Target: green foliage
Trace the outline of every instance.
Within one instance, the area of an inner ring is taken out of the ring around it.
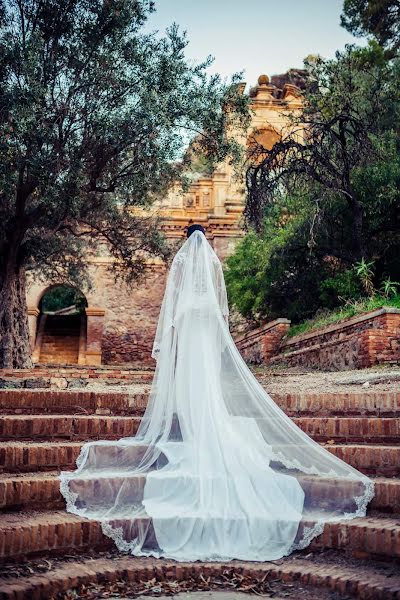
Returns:
[[[400,286],[400,283],[392,281],[389,276],[389,278],[384,280],[381,285],[380,290],[381,295],[386,298],[390,298],[396,296],[398,290]]]
[[[83,312],[87,302],[84,296],[80,291],[68,286],[54,286],[45,293],[41,301],[41,307],[43,312],[54,312],[67,307],[76,306],[77,312]]]
[[[348,269],[338,273],[333,277],[329,277],[321,282],[319,299],[320,297],[321,306],[328,308],[333,308],[342,302],[362,296],[362,291],[359,279],[354,269]]]
[[[398,0],[344,0],[343,12],[341,16],[341,24],[350,32],[357,36],[372,35],[379,43],[383,47],[388,49],[390,57],[400,48],[400,5]]]
[[[185,59],[186,38],[174,24],[163,37],[145,32],[142,27],[155,4],[148,0],[74,0],[70,2],[56,2],[52,0],[0,1],[0,282],[9,262],[44,272],[50,279],[81,283],[88,257],[108,251],[114,258],[113,273],[129,279],[142,273],[145,254],[164,256],[168,251],[155,218],[144,218],[140,211],[164,195],[171,184],[179,180],[190,166],[183,152],[187,143],[196,136],[196,146],[208,164],[237,156],[238,148],[226,135],[232,123],[240,125],[247,120],[247,99],[237,91],[237,76],[227,85],[217,76],[207,77],[206,70],[210,60],[195,65]]]
[[[366,261],[363,257],[362,260],[355,265],[355,271],[360,280],[366,295],[372,297],[375,291],[373,280],[374,276],[373,261]]]

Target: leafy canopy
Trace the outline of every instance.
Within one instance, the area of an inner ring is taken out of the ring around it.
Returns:
[[[120,267],[120,274],[129,279],[138,275],[143,270],[144,254],[163,254],[167,252],[155,219],[139,212],[164,194],[172,182],[179,180],[187,167],[182,149],[196,135],[198,148],[210,162],[228,159],[238,151],[226,133],[231,123],[244,123],[247,114],[246,99],[237,93],[236,78],[226,85],[218,76],[208,77],[206,71],[210,59],[194,66],[185,59],[186,36],[174,24],[164,37],[145,32],[143,28],[148,15],[154,10],[153,2],[146,0],[10,0],[0,3],[0,274],[6,271],[10,263],[44,272],[49,278],[61,281],[80,282],[89,254],[110,252]]]
[[[400,46],[400,2],[397,0],[344,0],[343,12],[341,16],[341,23],[348,31],[357,36],[362,36],[369,35],[374,37],[382,47],[387,50],[387,56],[394,57]]]

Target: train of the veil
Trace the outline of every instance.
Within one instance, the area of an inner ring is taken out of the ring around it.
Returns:
[[[254,377],[241,357],[229,332],[226,320],[228,308],[221,264],[203,233],[196,230],[181,247],[172,264],[161,309],[153,350],[157,363],[147,408],[136,436],[115,441],[88,442],[83,447],[74,472],[61,472],[61,489],[70,512],[101,522],[104,533],[114,539],[118,548],[137,556],[167,557],[181,561],[238,559],[261,561],[277,559],[305,546],[322,531],[326,522],[366,515],[366,505],[373,496],[373,484],[370,479],[337,458],[312,440],[295,425],[272,400]]]

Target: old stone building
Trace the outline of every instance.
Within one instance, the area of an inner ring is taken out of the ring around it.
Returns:
[[[28,288],[27,298],[33,357],[34,362],[74,363],[91,365],[125,363],[152,364],[151,348],[166,279],[166,269],[162,261],[148,260],[145,277],[139,282],[130,287],[123,284],[116,284],[107,269],[111,260],[107,255],[90,260],[90,274],[93,284],[91,291],[81,290],[86,299],[85,315],[74,321],[67,315],[46,315],[41,312],[41,301],[46,291],[58,283],[34,280]],[[184,238],[185,229],[190,221],[201,223],[206,229],[207,237],[222,261],[231,253],[242,235],[241,222],[245,192],[243,182],[239,180],[229,165],[222,165],[212,176],[196,175],[188,191],[182,194],[174,190],[155,207],[163,222],[163,228],[167,237],[176,241]],[[255,139],[270,148],[288,129],[288,114],[299,109],[301,105],[300,89],[292,83],[291,71],[284,76],[278,76],[270,81],[266,75],[261,75],[256,86],[250,90],[251,124],[245,137],[240,140],[243,145],[249,145]],[[244,83],[240,89],[243,94],[245,89]]]

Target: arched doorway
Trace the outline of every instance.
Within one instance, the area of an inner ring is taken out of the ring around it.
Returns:
[[[273,127],[264,127],[259,129],[255,129],[249,136],[247,140],[247,158],[250,163],[257,164],[262,160],[262,149],[267,150],[271,150],[274,145],[281,140],[281,136]]]
[[[44,291],[38,305],[39,313],[36,341],[32,361],[44,364],[70,365],[77,364],[85,364],[86,336],[87,322],[85,310],[88,305],[86,298],[81,291],[71,286],[61,284],[51,286]]]

